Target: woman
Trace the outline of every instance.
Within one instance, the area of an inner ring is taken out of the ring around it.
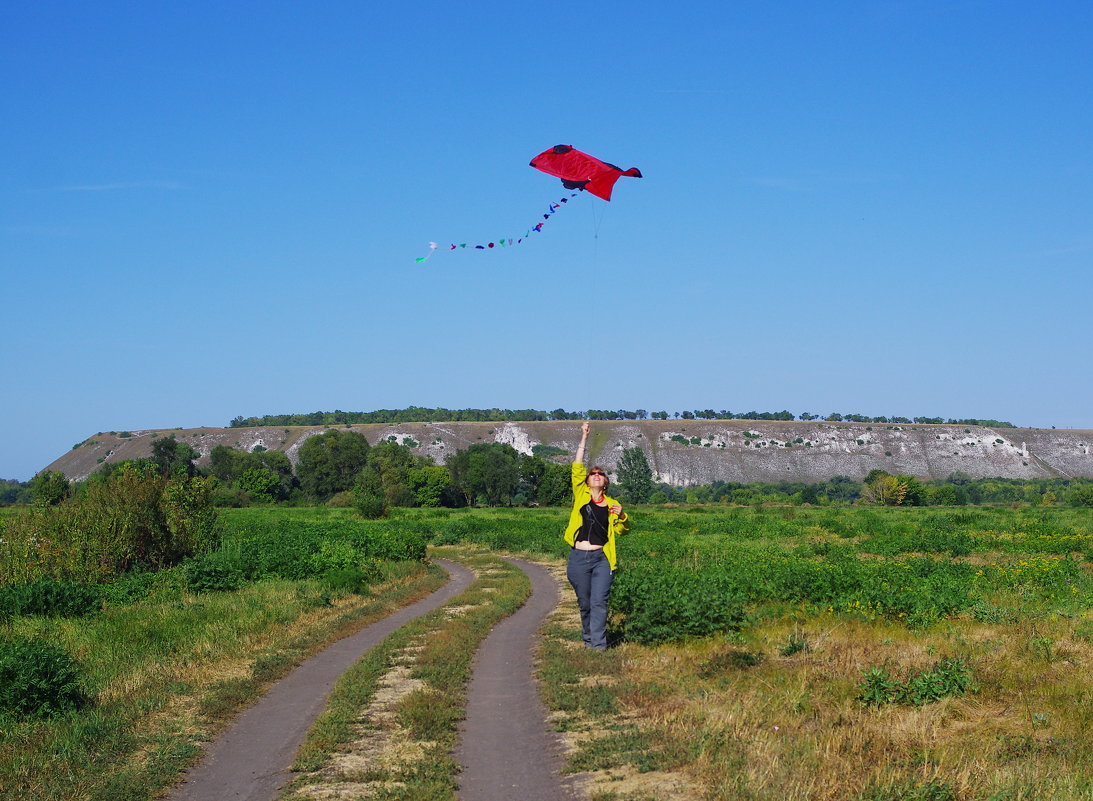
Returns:
[[[587,472],[583,461],[590,425],[586,420],[582,425],[582,436],[572,467],[573,508],[564,537],[571,550],[567,570],[567,576],[576,593],[582,621],[582,637],[586,646],[601,651],[607,648],[606,632],[607,607],[616,559],[615,537],[629,532],[629,520],[618,501],[605,495],[610,482],[604,471],[596,466]]]

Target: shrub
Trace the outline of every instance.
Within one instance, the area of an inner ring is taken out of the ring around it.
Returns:
[[[353,503],[359,515],[365,519],[377,519],[383,517],[387,514],[386,498],[382,492],[370,491],[366,489],[359,488],[353,494]]]
[[[314,575],[319,575],[334,570],[341,570],[355,567],[359,565],[361,557],[354,544],[346,540],[325,540],[320,545],[319,550],[310,557],[311,570]]]
[[[223,558],[207,557],[190,562],[186,568],[186,582],[190,590],[194,592],[231,591],[239,588],[244,579],[243,573],[235,566]]]
[[[620,625],[622,635],[628,639],[645,645],[702,636],[738,628],[745,618],[742,603],[721,584],[715,571],[695,572],[688,569],[641,565],[619,573],[612,590],[611,608],[623,616]]]
[[[369,585],[379,578],[379,569],[373,565],[370,570],[357,566],[332,569],[323,574],[321,581],[324,587],[335,592],[346,592],[361,595],[366,594],[369,590]]]
[[[160,569],[212,548],[218,535],[217,517],[210,498],[215,479],[182,477],[169,479],[159,475],[150,463],[126,462],[91,477],[82,486],[77,497],[56,505],[24,510],[9,519],[0,549],[0,582],[24,583],[45,577],[91,584],[106,581],[138,564]]]
[[[354,495],[350,490],[346,490],[336,493],[327,500],[324,505],[336,508],[348,508],[353,506],[355,500]]]
[[[101,594],[97,588],[82,585],[71,582],[43,579],[29,584],[0,586],[0,620],[21,615],[38,615],[64,617],[81,617],[98,612],[101,608]]]
[[[149,595],[163,573],[140,571],[134,571],[122,575],[112,583],[97,585],[104,603],[121,606],[141,600]]]
[[[45,716],[81,706],[88,699],[83,688],[82,670],[62,648],[40,640],[19,638],[0,642],[0,709],[22,715]]]
[[[900,703],[919,706],[935,702],[945,697],[963,695],[968,692],[975,692],[979,689],[970,668],[964,660],[957,658],[939,660],[927,670],[910,673],[903,683],[893,678],[885,668],[875,666],[863,671],[863,680],[858,686],[859,690],[858,699],[864,706],[875,706],[891,703]]]

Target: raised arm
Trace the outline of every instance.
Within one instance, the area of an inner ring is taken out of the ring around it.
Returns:
[[[587,440],[590,430],[590,423],[587,421],[582,421],[582,436],[576,452],[574,461],[580,463],[584,463],[584,458]]]

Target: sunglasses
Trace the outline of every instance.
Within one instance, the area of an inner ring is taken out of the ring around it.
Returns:
[[[592,471],[587,475],[591,476],[596,475],[603,476],[607,477],[605,473],[601,471],[595,470],[596,471]]]

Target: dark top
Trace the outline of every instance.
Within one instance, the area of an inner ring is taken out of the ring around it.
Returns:
[[[609,512],[607,505],[600,506],[591,501],[581,507],[582,526],[575,539],[576,541],[587,540],[590,544],[602,546],[607,544],[608,538]]]

